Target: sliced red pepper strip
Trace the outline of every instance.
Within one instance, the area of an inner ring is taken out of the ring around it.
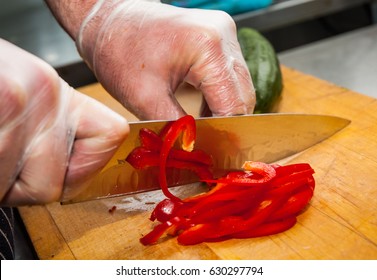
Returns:
[[[264,236],[276,234],[285,231],[294,226],[297,220],[297,219],[294,215],[293,217],[289,217],[283,220],[280,220],[272,222],[264,223],[257,227],[236,233],[231,236],[233,238],[243,239],[246,238],[251,238]]]
[[[304,186],[309,182],[307,181],[312,179],[312,177],[301,177],[294,180],[290,181],[283,180],[287,182],[276,187],[271,188],[268,192],[270,196],[279,197],[287,194],[291,195],[295,193],[296,191]]]
[[[202,224],[198,227],[192,227],[182,232],[178,237],[178,241],[182,244],[195,244],[222,237],[223,236],[232,236],[236,233],[251,229],[260,225],[270,216],[272,212],[280,206],[283,202],[280,198],[279,200],[263,201],[257,208],[248,218],[244,218],[239,216],[226,216],[220,220],[208,223]]]
[[[265,173],[261,171],[258,172],[262,174],[254,173],[250,173],[242,171],[235,171],[229,173],[224,177],[219,179],[203,180],[205,182],[212,183],[216,183],[216,186],[212,188],[209,192],[205,193],[189,198],[184,199],[186,202],[200,200],[204,199],[206,197],[212,197],[216,194],[222,192],[228,193],[229,189],[230,184],[232,192],[247,191],[255,192],[257,190],[250,187],[261,188],[265,182],[269,181],[271,179],[261,178],[261,174],[264,175]],[[265,177],[273,178],[273,171]],[[259,181],[259,183],[255,182]]]
[[[277,198],[269,202],[265,201],[261,201],[261,206],[252,213],[250,213],[250,219],[242,219],[239,217],[233,217],[225,218],[219,223],[200,224],[200,226],[191,228],[185,231],[179,235],[178,240],[181,244],[187,245],[191,244],[195,244],[206,241],[210,241],[233,238],[240,238],[253,237],[277,233],[285,230],[293,226],[296,220],[294,214],[301,210],[309,201],[312,196],[312,191],[314,188],[314,179],[309,178],[307,187],[308,191],[297,194],[297,196],[290,200],[283,197]],[[285,197],[290,197],[289,192]],[[266,222],[270,220],[272,222]]]
[[[178,210],[182,205],[182,203],[180,202],[174,202],[169,199],[165,199],[158,203],[157,205],[153,211],[150,218],[153,221],[157,219],[160,222],[165,222],[175,217]]]
[[[274,168],[270,166],[266,168],[265,164],[260,165],[255,165],[255,167],[258,166],[258,168],[253,169],[254,173],[252,173],[241,171],[237,171],[231,172],[223,178],[212,180],[204,180],[205,182],[212,183],[217,183],[217,185],[208,192],[197,196],[185,199],[185,201],[189,201],[202,200],[208,197],[212,197],[216,194],[223,192],[229,195],[231,200],[231,196],[228,192],[228,186],[231,185],[232,187],[232,192],[238,192],[239,194],[243,194],[239,192],[244,192],[244,195],[247,195],[252,198],[252,194],[258,191],[258,188],[260,188],[274,178],[276,174]]]
[[[221,178],[216,180],[208,180],[205,182],[212,183],[220,183],[236,185],[257,186],[255,185],[265,184],[269,182],[276,177],[276,173],[275,168],[271,165],[264,163],[260,162],[246,161],[242,167],[245,170],[252,173],[240,172],[232,172],[228,174],[225,178]],[[255,174],[260,175],[255,177]]]
[[[233,190],[233,188],[227,192],[218,192],[206,197],[204,197],[199,200],[190,200],[191,203],[195,202],[190,208],[191,217],[193,220],[196,216],[199,219],[203,219],[205,220],[208,215],[208,220],[212,214],[212,218],[213,217],[212,221],[216,220],[216,218],[223,214],[222,217],[226,216],[226,212],[220,209],[229,209],[227,213],[231,215],[242,209],[244,213],[246,209],[250,209],[251,205],[257,201],[261,199],[265,190],[261,187],[251,187],[251,188],[240,190]],[[184,202],[188,202],[185,199]]]
[[[143,128],[139,130],[139,138],[141,146],[149,150],[159,152],[160,150],[162,145],[162,141],[160,137],[153,131],[149,129]]]
[[[202,193],[198,195],[184,199],[184,202],[192,202],[201,201],[203,202],[207,200],[210,201],[215,197],[222,195],[226,199],[227,196],[229,201],[234,196],[241,196],[243,195],[247,197],[251,198],[263,188],[263,184],[257,185],[252,185],[252,186],[245,184],[239,184],[225,183],[221,180],[222,181],[215,186],[206,193]],[[215,182],[218,180],[201,180],[207,182]]]
[[[137,147],[127,156],[126,161],[132,165],[135,169],[142,169],[154,166],[157,166],[159,163],[159,153],[145,148],[146,147]]]
[[[277,187],[278,186],[285,183],[294,181],[298,179],[310,177],[313,173],[314,175],[314,170],[311,168],[303,170],[293,172],[287,175],[282,176],[280,175],[277,177],[274,183]]]
[[[159,154],[160,153],[152,150],[149,150],[143,147],[137,147],[127,156],[126,161],[130,163],[135,169],[143,169],[154,166],[159,166],[160,161]],[[182,156],[173,156],[168,158],[167,162],[167,166],[174,167],[174,164],[176,168],[189,169],[195,170],[194,165],[197,165],[197,169],[201,170],[201,167],[207,169],[207,173],[211,174],[211,176],[204,177],[200,176],[199,177],[204,180],[211,180],[213,174],[210,171],[210,165],[207,164],[207,159],[199,160],[193,159],[188,158],[186,162]],[[195,151],[191,152],[195,155]],[[187,165],[187,168],[184,166]]]
[[[164,140],[167,133],[170,129],[170,128],[173,124],[176,121],[170,121],[160,130],[159,134],[158,134],[161,139]]]
[[[148,245],[156,243],[163,234],[169,231],[175,232],[178,227],[183,227],[184,223],[182,219],[178,217],[175,217],[170,220],[160,224],[156,225],[153,230],[146,235],[141,238],[140,237],[140,242],[144,245]]]
[[[221,219],[227,216],[232,215],[238,216],[247,211],[249,207],[247,199],[244,198],[243,200],[232,201],[224,203],[208,203],[208,209],[202,208],[198,210],[190,209],[192,212],[190,216],[190,220],[194,223],[210,223]]]
[[[190,152],[183,150],[179,150],[172,148],[171,153],[169,157],[181,160],[188,161],[196,162],[204,164],[211,165],[212,163],[212,158],[208,154],[201,150],[193,150]],[[158,135],[153,131],[145,128],[141,128],[139,132],[139,136],[140,142],[142,147],[151,151],[160,152],[163,142],[159,135]]]
[[[230,236],[224,236],[210,239],[206,239],[205,242],[217,242],[222,241],[233,238],[240,239],[260,237],[280,233],[289,229],[294,226],[297,221],[297,217],[291,217],[286,219],[273,222],[265,223],[257,227],[243,231],[243,232],[236,233]],[[195,245],[193,244],[184,244],[180,243],[183,245]]]
[[[291,174],[294,173],[306,170],[312,169],[310,165],[306,163],[298,163],[296,164],[291,164],[282,166],[278,165],[275,166],[276,174],[277,172],[277,177],[283,177]]]
[[[178,242],[186,245],[225,240],[231,238],[249,238],[277,233],[292,227],[296,222],[296,217],[309,202],[313,194],[315,185],[313,175],[314,171],[309,164],[293,164],[284,166],[248,161],[243,165],[244,171],[229,172],[225,177],[215,180],[211,179],[210,168],[212,159],[202,151],[192,151],[195,139],[195,120],[190,116],[186,116],[174,122],[169,122],[159,134],[146,130],[140,132],[141,147],[129,155],[128,160],[141,168],[159,165],[160,169],[159,180],[161,189],[167,198],[156,206],[151,216],[151,220],[157,220],[162,223],[157,225],[151,232],[140,240],[144,245],[156,243],[164,233],[178,235]],[[217,184],[209,191],[199,195],[182,200],[170,193],[167,187],[166,168],[171,167],[193,170],[203,181]],[[173,147],[181,134],[182,144],[183,151]]]
[[[206,153],[201,150],[192,150],[191,152],[183,151],[185,150],[180,150],[172,149],[169,158],[173,158],[178,160],[191,162],[203,164],[210,166],[212,166],[212,158]]]
[[[311,179],[308,185],[299,192],[291,196],[282,207],[272,214],[270,220],[277,220],[286,218],[290,216],[296,215],[304,209],[310,201],[313,195],[314,187],[311,186],[311,183],[314,183],[314,179]]]
[[[273,189],[262,184],[257,187],[254,186],[250,187],[240,186],[233,188],[231,184],[220,184],[206,194],[212,193],[211,196],[203,195],[199,195],[200,199],[194,199],[190,198],[183,201],[182,208],[175,213],[180,217],[184,217],[193,224],[183,229],[178,236],[178,243],[185,245],[224,240],[231,238],[243,238],[260,236],[277,233],[285,230],[293,226],[296,220],[295,216],[307,203],[311,198],[314,187],[314,180],[312,176],[312,171],[309,172],[304,171],[297,173],[304,176],[295,176],[296,181],[286,183],[279,186],[272,185]],[[238,201],[234,198],[242,198],[238,191],[256,190],[257,189],[261,190],[261,197],[257,199],[254,192],[255,202],[260,201],[259,206],[253,207],[245,207],[247,199]],[[241,174],[229,174],[227,178],[240,178]],[[227,203],[223,204],[227,194],[229,199]],[[270,193],[274,194],[278,190],[279,196],[271,195]],[[204,207],[206,202],[210,209]],[[263,198],[263,194],[270,198]],[[277,182],[275,179],[270,182]],[[300,168],[296,170],[304,170]],[[285,178],[282,182],[286,182]],[[283,177],[293,178],[288,176]]]
[[[155,226],[153,230],[146,235],[144,237],[140,238],[140,242],[144,245],[149,245],[157,243],[157,242],[162,235],[170,228],[174,226],[175,225],[168,221],[163,223],[162,223]]]
[[[166,170],[167,161],[169,153],[177,139],[182,133],[182,149],[186,151],[192,151],[196,137],[196,126],[194,118],[190,115],[186,115],[171,124],[165,136],[161,150],[160,155],[160,167],[159,180],[160,186],[165,196],[169,198],[173,201],[181,201],[179,197],[174,196],[169,190],[167,185]]]
[[[155,151],[149,150],[144,147],[137,147],[128,155],[126,159],[128,163],[129,163],[136,169],[143,169],[151,167],[156,167],[160,165],[160,153]],[[179,160],[174,158],[168,158],[166,165],[167,167],[190,170],[197,174],[200,180],[205,181],[203,180],[208,180],[212,178],[212,173],[209,166],[201,163],[201,162]]]
[[[274,167],[272,165],[261,162],[250,161],[246,161],[243,165],[242,168],[247,171],[250,171],[254,173],[259,174],[262,176],[263,176],[263,182],[272,180],[276,175],[276,171]]]

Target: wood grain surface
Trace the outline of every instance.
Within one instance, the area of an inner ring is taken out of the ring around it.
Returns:
[[[315,170],[316,190],[310,205],[298,218],[298,223],[291,229],[280,234],[259,238],[199,244],[194,246],[184,246],[178,245],[175,238],[166,238],[156,245],[144,246],[139,243],[139,238],[154,226],[148,219],[149,215],[155,204],[163,198],[162,194],[158,191],[129,196],[65,205],[54,203],[44,206],[19,207],[19,210],[40,259],[377,259],[377,100],[351,91],[283,66],[284,92],[277,112],[287,112],[328,114],[346,118],[352,121],[350,125],[335,135],[303,152],[282,161],[282,163],[309,162]],[[125,116],[131,121],[136,119],[106,93],[98,83],[79,89],[83,92],[98,99]],[[188,86],[184,86],[179,90],[178,97],[189,114],[198,115],[202,95]],[[118,207],[113,213],[109,213],[109,209],[114,206]],[[187,188],[181,188],[177,191],[183,195]]]

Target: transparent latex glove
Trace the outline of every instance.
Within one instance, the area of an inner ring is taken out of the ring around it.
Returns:
[[[181,82],[187,82],[201,91],[212,115],[231,115],[252,113],[255,105],[255,93],[249,72],[241,52],[237,37],[235,23],[229,15],[223,12],[197,9],[185,9],[153,1],[112,0],[114,1],[98,1],[83,22],[76,38],[78,49],[84,59],[92,69],[103,86],[128,109],[141,119],[174,119],[186,114],[173,95]]]
[[[126,120],[98,102],[76,91],[65,83],[50,66],[32,55],[5,41],[0,39],[0,192],[0,204],[13,206],[29,204],[40,204],[60,200],[64,188],[65,196],[70,197],[79,192],[86,184],[93,174],[103,167],[128,133],[128,125]]]

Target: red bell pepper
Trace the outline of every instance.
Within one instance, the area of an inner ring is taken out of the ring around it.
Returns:
[[[193,150],[195,139],[195,120],[190,116],[186,116],[176,121],[168,123],[159,134],[146,130],[140,131],[141,146],[132,151],[126,159],[136,168],[147,168],[151,166],[160,166],[160,187],[167,198],[157,205],[151,215],[150,220],[161,222],[152,231],[139,240],[145,245],[156,243],[163,234],[177,235],[179,244],[189,245],[205,242],[211,242],[220,241],[232,238],[249,238],[279,233],[292,227],[296,222],[296,216],[300,214],[312,198],[315,186],[313,175],[314,171],[309,164],[303,163],[281,166],[276,164],[248,161],[242,166],[243,170],[230,172],[224,177],[217,179],[213,179],[210,169],[212,163],[211,157],[202,151]],[[215,184],[208,192],[183,199],[176,197],[168,190],[166,178],[166,167],[190,169],[199,175],[203,182]],[[182,151],[173,147],[180,135],[182,135]]]
[[[167,161],[169,153],[179,136],[182,134],[182,143],[181,148],[185,151],[191,152],[193,150],[196,137],[196,126],[194,118],[190,115],[186,115],[173,123],[171,125],[167,131],[161,148],[160,155],[160,167],[159,180],[160,186],[165,196],[169,198],[174,201],[180,201],[180,199],[172,194],[169,190],[167,184],[166,173],[166,169]]]
[[[158,166],[160,170],[159,179],[161,188],[166,197],[174,201],[180,201],[180,199],[172,194],[168,189],[166,178],[166,167],[190,170],[197,174],[201,180],[208,180],[212,178],[212,172],[210,171],[212,164],[212,158],[206,153],[200,150],[193,150],[196,134],[196,127],[194,118],[190,114],[174,122],[170,122],[165,126],[160,134],[144,128],[139,131],[140,146],[136,148],[127,156],[126,160],[136,169],[141,169]],[[182,133],[182,151],[173,147],[174,144]]]

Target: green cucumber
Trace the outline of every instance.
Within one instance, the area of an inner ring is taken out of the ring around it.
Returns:
[[[278,103],[280,99],[283,86],[280,64],[275,51],[272,45],[264,36],[254,29],[245,27],[238,30],[238,38],[244,58],[246,62],[253,81],[256,92],[256,104],[254,113],[266,113],[271,112]]]

